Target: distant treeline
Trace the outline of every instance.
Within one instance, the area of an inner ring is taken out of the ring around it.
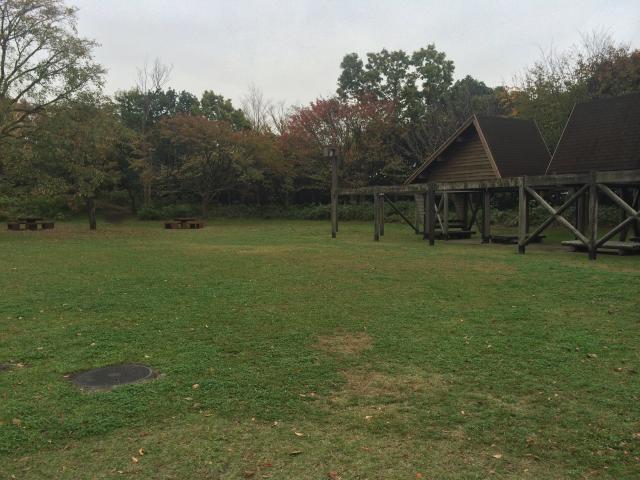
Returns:
[[[75,31],[76,11],[61,0],[6,0],[0,18],[7,27],[0,34],[0,217],[30,213],[46,204],[86,210],[94,228],[96,205],[117,204],[133,214],[165,211],[173,205],[190,205],[205,217],[211,205],[279,206],[273,211],[292,205],[311,205],[328,201],[329,165],[322,155],[322,147],[331,143],[340,149],[340,182],[344,185],[370,185],[399,183],[465,119],[473,113],[522,117],[536,120],[550,149],[554,149],[574,102],[595,97],[640,91],[640,51],[615,43],[604,33],[585,35],[580,44],[564,53],[546,53],[507,86],[489,87],[471,75],[454,81],[454,63],[432,44],[411,53],[384,50],[361,57],[354,52],[343,57],[336,95],[319,99],[303,106],[291,107],[267,99],[257,87],[251,87],[239,106],[210,89],[199,96],[169,87],[171,70],[159,61],[140,68],[136,84],[110,98],[100,93],[106,71],[91,58],[96,42],[79,37]]]

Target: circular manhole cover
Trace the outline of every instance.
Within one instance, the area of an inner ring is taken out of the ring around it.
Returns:
[[[122,364],[104,367],[79,373],[71,377],[71,381],[79,387],[87,389],[109,389],[121,385],[140,382],[153,378],[156,374],[150,367],[138,364]]]

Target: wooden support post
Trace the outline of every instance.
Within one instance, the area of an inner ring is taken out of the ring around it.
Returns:
[[[384,193],[383,193],[379,195],[379,207],[380,211],[379,214],[380,236],[384,236],[385,223],[384,212],[385,202]]]
[[[419,207],[420,199],[424,196],[416,194],[415,196],[414,194],[415,211],[414,220],[415,229],[415,233],[418,234],[419,232],[419,226],[421,221],[420,216]],[[421,202],[424,203],[424,200]]]
[[[442,236],[444,240],[449,240],[449,195],[447,191],[442,192],[443,210],[443,219],[442,232]]]
[[[422,223],[424,215],[424,211],[420,216],[419,207],[424,207],[424,203],[425,203],[424,199],[426,195],[422,194],[420,195],[414,195],[415,213],[414,232],[416,235],[421,233],[421,226],[424,230],[425,227]]]
[[[633,192],[633,194],[632,207],[637,210],[640,210],[640,187]],[[640,237],[640,220],[637,219],[633,224],[634,237]]]
[[[591,260],[595,260],[597,256],[597,232],[598,228],[597,224],[598,216],[598,191],[595,179],[595,173],[593,173],[589,186],[589,191],[588,226],[589,234],[588,238],[589,242],[588,246],[589,258]]]
[[[526,177],[521,177],[518,188],[519,196],[518,204],[519,208],[518,237],[518,254],[525,254],[525,244],[527,232],[526,224],[527,222],[527,194],[525,189],[526,181]]]
[[[422,195],[423,205],[423,239],[426,240],[429,238],[429,226],[430,218],[435,214],[431,209],[430,211],[431,206],[428,202],[428,194]]]
[[[576,202],[576,227],[582,234],[587,233],[585,229],[585,221],[584,195],[580,195],[580,196]]]
[[[471,230],[471,226],[468,223],[469,218],[468,215],[469,204],[470,204],[469,198],[472,193],[466,192],[463,193],[462,206],[461,219],[464,230]]]
[[[528,197],[525,203],[525,231],[527,235],[530,233],[530,207],[529,200]]]
[[[482,225],[482,243],[489,243],[491,238],[491,234],[490,203],[490,191],[486,188],[482,193],[483,210]]]
[[[373,198],[373,202],[374,224],[374,238],[373,236],[374,241],[380,241],[380,222],[379,215],[380,217],[379,199],[379,195],[376,193],[374,193]]]
[[[431,183],[427,188],[427,201],[426,210],[428,213],[427,217],[427,222],[429,243],[431,246],[435,245],[435,229],[436,213],[435,190],[435,185]]]
[[[338,175],[337,156],[334,155],[331,160],[331,218],[332,238],[336,238],[337,233],[338,229],[337,212],[338,194]]]

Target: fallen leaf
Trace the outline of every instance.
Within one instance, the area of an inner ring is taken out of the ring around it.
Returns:
[[[499,454],[495,454],[494,453],[493,458],[500,459],[502,458],[502,454],[501,454],[497,453]]]
[[[415,476],[416,479],[422,479],[423,477],[422,473],[418,472],[417,472]]]
[[[294,431],[294,434],[299,437],[303,437],[304,435],[304,433]]]
[[[372,417],[371,415],[367,415],[366,417],[365,415],[365,420],[368,421],[369,421],[373,418]]]
[[[133,463],[137,463],[136,464],[139,462],[139,459],[135,457],[132,456],[131,458]]]
[[[193,384],[192,387],[192,389],[197,389],[201,386],[200,385],[196,383],[197,384]]]
[[[586,356],[589,358],[597,358],[597,354],[593,353],[588,353]]]
[[[146,453],[145,452],[144,448],[140,448],[138,451],[139,455],[142,456]]]
[[[336,471],[331,471],[328,473],[328,477],[333,480],[338,480],[341,478]]]
[[[12,420],[12,424],[16,426],[21,426],[22,422],[21,420],[17,418],[13,418]]]
[[[619,372],[623,372],[623,368],[621,367],[617,367],[613,369],[615,370],[613,371]]]
[[[295,450],[290,452],[289,451],[289,455],[294,456],[298,455],[304,452],[300,450]]]

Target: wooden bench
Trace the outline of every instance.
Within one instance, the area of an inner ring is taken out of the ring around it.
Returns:
[[[449,239],[468,239],[477,232],[471,230],[453,229],[449,229],[447,235]],[[435,229],[435,237],[439,239],[445,238],[441,229]]]
[[[49,230],[54,228],[54,222],[50,221],[42,221],[36,220],[32,221],[20,220],[7,223],[8,230],[15,231],[29,230],[34,231],[39,230]]]
[[[493,235],[489,238],[492,243],[508,244],[514,245],[518,243],[518,235]],[[545,237],[545,235],[538,235],[533,237],[530,243],[541,243]]]
[[[204,227],[204,222],[200,221],[190,220],[189,221],[173,222],[165,222],[164,225],[165,229],[200,229]]]
[[[606,242],[602,246],[597,249],[599,253],[612,253],[620,255],[640,254],[640,242],[620,241],[615,241],[611,240]],[[561,243],[565,246],[570,247],[572,251],[587,251],[589,247],[579,240],[562,241]]]

